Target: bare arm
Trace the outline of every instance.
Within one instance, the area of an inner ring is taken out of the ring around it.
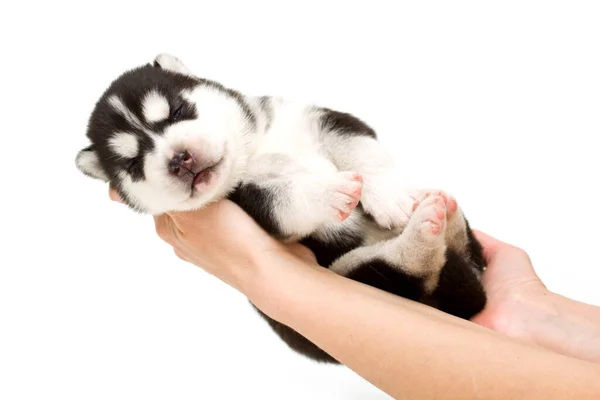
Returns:
[[[274,254],[273,258],[265,259],[259,273],[247,290],[251,300],[267,314],[301,333],[357,373],[394,397],[407,399],[444,398],[528,399],[597,398],[600,394],[600,366],[560,355],[501,335],[426,307],[341,277],[318,267],[312,267],[290,256]]]
[[[339,276],[315,264],[310,252],[300,246],[284,246],[272,240],[240,209],[232,203],[224,201],[197,212],[176,214],[156,218],[157,230],[160,236],[173,246],[179,257],[204,268],[246,295],[254,304],[271,317],[293,328],[370,382],[396,398],[527,399],[597,398],[600,394],[600,365],[568,357],[499,334],[487,329]]]

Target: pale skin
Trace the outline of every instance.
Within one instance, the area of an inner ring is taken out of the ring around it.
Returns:
[[[489,266],[482,279],[490,300],[486,309],[470,321],[461,320],[430,307],[395,296],[341,276],[319,266],[310,250],[298,244],[283,245],[270,237],[237,204],[224,200],[197,211],[170,213],[154,217],[158,235],[173,248],[178,257],[202,268],[242,293],[267,315],[291,327],[325,350],[343,364],[394,398],[411,399],[600,399],[600,308],[574,301],[548,291],[535,273],[525,251],[480,232],[475,232],[483,245]],[[117,194],[110,190],[111,200],[120,201]]]

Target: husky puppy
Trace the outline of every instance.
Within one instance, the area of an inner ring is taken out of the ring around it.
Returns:
[[[248,96],[214,81],[195,76],[177,57],[160,53],[153,62],[130,70],[117,77],[101,96],[89,118],[87,136],[91,143],[77,153],[76,165],[86,175],[110,183],[133,210],[151,214],[196,209],[219,199],[228,198],[237,203],[269,233],[281,241],[300,241],[314,252],[320,265],[346,277],[403,297],[424,303],[461,318],[469,318],[483,309],[487,299],[479,278],[485,267],[481,249],[455,199],[443,191],[415,190],[404,181],[391,156],[378,141],[373,129],[353,115],[327,108],[266,96]],[[313,360],[336,363],[335,359],[298,333],[258,311],[289,347]]]

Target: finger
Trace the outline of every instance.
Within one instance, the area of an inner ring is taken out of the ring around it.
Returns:
[[[205,206],[200,209],[189,211],[177,211],[167,212],[176,228],[181,232],[188,232],[192,229],[201,229],[205,226],[209,226],[220,220],[219,215],[224,210],[226,199],[218,202],[212,203]]]
[[[173,222],[170,216],[166,214],[162,214],[157,216],[154,216],[156,232],[161,239],[169,244],[173,245],[179,236],[179,231]]]
[[[477,230],[473,230],[474,234],[483,247],[483,255],[487,263],[491,263],[493,259],[499,250],[507,244],[487,234]]]
[[[174,252],[176,256],[180,259],[184,261],[189,262],[189,261],[185,253],[181,250],[177,248],[174,248]]]
[[[167,212],[166,214],[174,225],[180,232],[184,232],[189,231],[187,227],[189,226],[189,220],[192,219],[192,213],[197,213],[197,211],[187,211],[183,212]]]
[[[125,204],[117,192],[113,187],[109,185],[109,198],[113,201],[120,203]]]

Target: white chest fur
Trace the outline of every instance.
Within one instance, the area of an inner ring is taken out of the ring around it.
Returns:
[[[359,212],[353,212],[343,221],[331,221],[318,225],[311,220],[320,221],[328,220],[322,214],[333,210],[329,201],[331,188],[335,188],[339,170],[333,162],[323,140],[320,110],[307,105],[270,98],[268,111],[260,114],[262,127],[267,127],[254,147],[255,150],[250,158],[246,172],[246,181],[255,181],[286,200],[280,202],[276,200],[272,205],[276,215],[286,215],[279,222],[284,231],[311,231],[315,237],[327,242],[341,242],[353,232],[365,238],[368,243],[390,237],[392,233],[388,231],[384,232]],[[291,202],[296,204],[295,213],[284,212]],[[285,189],[276,186],[276,182],[283,182]],[[317,229],[307,229],[313,226]],[[270,179],[273,184],[269,185]]]
[[[312,108],[303,104],[273,100],[270,105],[271,109],[268,128],[259,140],[258,145],[249,165],[249,174],[255,176],[264,176],[265,169],[269,170],[271,174],[291,174],[295,172],[314,173],[332,172],[338,170],[335,166],[327,157],[327,153],[322,147],[318,113]]]

